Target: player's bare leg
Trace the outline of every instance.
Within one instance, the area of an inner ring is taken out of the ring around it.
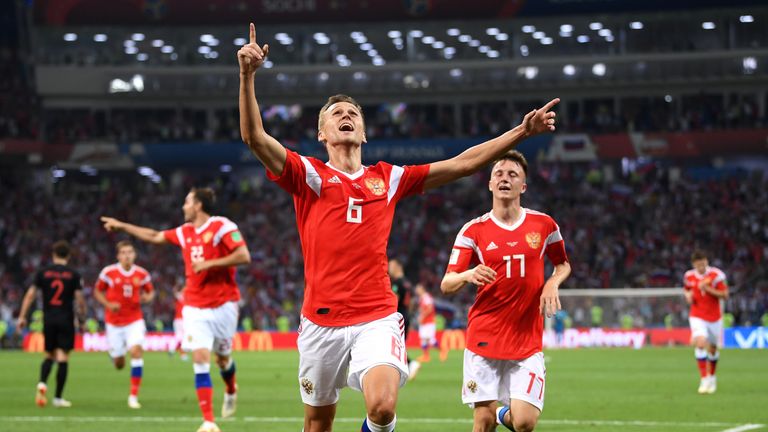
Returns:
[[[47,406],[47,381],[54,363],[54,352],[45,352],[43,361],[41,364],[39,381],[36,387],[35,403],[41,408]]]
[[[707,360],[707,354],[708,342],[706,337],[698,336],[694,338],[693,342],[695,349],[695,356],[700,374],[700,383],[698,389],[698,394],[704,394],[708,393],[709,385],[710,381]]]
[[[706,390],[707,394],[712,394],[716,392],[717,387],[716,376],[715,374],[717,363],[719,359],[719,353],[717,345],[709,344],[707,351],[707,355],[708,373],[709,375],[708,386]]]
[[[128,406],[132,409],[140,409],[141,405],[138,400],[138,395],[143,373],[143,350],[141,345],[136,345],[130,348],[131,364],[130,392],[128,400]]]
[[[63,390],[66,383],[68,372],[68,352],[61,349],[55,349],[55,355],[56,361],[58,364],[56,381],[57,383],[55,396],[53,400],[53,406],[59,408],[70,408],[72,403],[62,398]]]
[[[212,400],[212,384],[210,376],[210,350],[203,348],[197,349],[192,352],[193,366],[195,374],[195,383],[199,406],[204,419],[203,424],[199,427],[198,432],[221,432],[216,424],[213,413]]]
[[[473,432],[494,432],[497,426],[496,415],[497,403],[494,401],[484,401],[475,403],[473,414]]]
[[[236,370],[234,361],[230,355],[225,355],[216,353],[216,363],[220,369],[220,373],[225,383],[225,391],[221,414],[223,418],[227,418],[233,416],[236,411],[237,387],[235,376],[235,372]]]
[[[303,432],[332,432],[332,426],[336,411],[336,404],[317,407],[305,404],[305,411]]]
[[[362,386],[367,412],[367,419],[363,423],[361,432],[389,432],[394,431],[396,423],[396,408],[400,379],[400,371],[391,365],[379,365],[370,369],[364,376]]]
[[[533,431],[537,423],[540,413],[539,409],[530,403],[521,400],[511,399],[509,407],[501,407],[497,412],[498,418],[502,425],[515,432],[528,432]]]

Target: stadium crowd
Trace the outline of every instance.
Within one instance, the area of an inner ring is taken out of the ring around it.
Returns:
[[[631,288],[679,286],[693,247],[702,247],[711,252],[713,262],[727,273],[733,294],[726,307],[739,324],[757,323],[768,308],[768,225],[768,178],[758,174],[708,181],[693,180],[671,181],[665,169],[656,166],[614,182],[603,181],[600,166],[565,164],[536,164],[522,205],[552,214],[560,224],[574,271],[563,288]],[[83,272],[91,315],[102,321],[103,313],[90,294],[100,269],[115,261],[114,243],[121,237],[104,232],[97,216],[109,215],[146,226],[169,229],[182,223],[181,204],[187,188],[202,181],[196,172],[169,172],[159,186],[134,173],[78,177],[76,172],[52,184],[48,172],[21,170],[0,174],[0,189],[5,190],[0,215],[0,241],[6,246],[0,250],[0,318],[12,326],[24,291],[37,267],[49,259],[49,245],[60,237],[72,241],[76,252],[73,264]],[[239,281],[243,295],[241,317],[251,317],[256,328],[274,329],[279,317],[287,316],[291,328],[296,328],[302,297],[303,261],[290,196],[267,180],[263,174],[236,172],[208,177],[220,195],[220,212],[238,223],[253,255],[253,264],[239,269]],[[439,297],[439,285],[456,234],[465,222],[490,210],[486,172],[401,203],[390,238],[389,253],[406,264],[406,276],[414,282],[421,282]],[[150,326],[158,319],[168,325],[173,317],[173,288],[183,285],[183,265],[174,247],[151,247],[137,242],[139,264],[151,270],[159,294],[147,311]],[[652,301],[625,305],[640,324],[658,327],[670,313],[678,325],[685,325],[687,310],[679,299],[667,302]],[[457,296],[440,300],[456,313],[451,322],[461,323],[475,291],[467,289]],[[588,325],[587,302],[572,311],[575,325]]]

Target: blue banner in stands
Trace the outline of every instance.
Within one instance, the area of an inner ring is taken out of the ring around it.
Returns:
[[[736,327],[724,329],[724,347],[727,348],[754,349],[761,349],[768,348],[768,327]]]

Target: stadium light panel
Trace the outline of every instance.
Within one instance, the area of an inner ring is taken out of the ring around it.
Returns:
[[[155,174],[155,172],[151,167],[145,166],[139,166],[137,170],[140,175],[145,176],[150,176],[154,174]]]
[[[131,55],[137,54],[139,50],[138,49],[137,47],[133,46],[129,46],[125,48],[125,53]]]
[[[423,36],[423,32],[420,30],[411,30],[408,35],[414,38],[420,38]]]
[[[606,37],[610,35],[612,35],[612,31],[609,29],[605,28],[598,31],[598,35],[602,37]]]
[[[138,61],[143,62],[148,60],[148,55],[145,53],[141,53],[137,54],[136,58]]]
[[[497,58],[501,55],[500,54],[497,50],[492,50],[488,52],[487,55],[490,58]]]
[[[219,55],[217,51],[211,51],[210,53],[206,55],[206,58],[213,59],[215,59],[219,57]]]
[[[66,176],[66,171],[61,169],[56,169],[52,170],[52,176],[55,178],[62,178]]]
[[[538,32],[534,32],[532,36],[533,38],[539,40],[545,37],[547,35],[542,31],[536,31]]]
[[[491,27],[486,29],[486,34],[490,36],[494,36],[500,33],[500,29],[499,29],[495,27]]]
[[[367,78],[367,76],[364,72],[358,71],[353,74],[353,78],[356,80],[363,80]]]
[[[714,22],[708,21],[702,23],[702,28],[705,30],[712,30],[716,28],[716,26]]]
[[[469,42],[469,46],[474,47],[476,48],[480,46],[481,44],[479,40],[474,39]]]
[[[450,56],[452,56],[456,54],[456,49],[453,47],[446,47],[444,50],[444,54]]]
[[[365,37],[363,33],[358,31],[355,31],[350,33],[350,37],[353,39],[357,39],[363,37]]]
[[[142,41],[145,39],[145,35],[142,33],[134,33],[133,35],[132,33],[131,39],[134,41]]]
[[[522,31],[529,34],[535,32],[536,30],[535,26],[531,25],[525,25],[522,27]]]
[[[489,52],[490,51],[490,47],[485,45],[483,45],[478,48],[478,51],[484,54]]]
[[[358,43],[359,44],[364,44],[368,42],[368,38],[363,35],[355,38],[353,38],[354,42]]]
[[[573,25],[569,24],[564,24],[560,26],[560,32],[567,33],[572,33],[574,29]]]
[[[603,24],[599,22],[593,22],[589,24],[589,28],[594,31],[597,31],[602,29],[603,28]]]
[[[134,41],[130,39],[129,40],[125,40],[123,43],[124,47],[126,48],[135,46],[135,41]]]
[[[199,47],[198,48],[198,53],[205,55],[211,52],[211,48],[208,46],[201,46]]]
[[[460,42],[465,43],[469,43],[472,39],[472,37],[468,35],[460,35],[458,39]]]
[[[392,42],[396,45],[403,45],[404,41],[400,38],[396,38],[395,40],[394,38]]]
[[[501,41],[506,41],[509,39],[509,35],[505,33],[500,33],[495,36],[496,40]]]
[[[560,31],[559,34],[560,37],[564,38],[568,38],[572,36],[572,33],[568,32],[566,32]]]
[[[172,61],[176,61],[178,58],[178,54],[174,52],[174,53],[171,54],[170,58]]]
[[[200,36],[200,42],[205,43],[207,43],[214,38],[213,35],[209,34],[204,34]]]
[[[68,42],[72,42],[77,40],[78,38],[77,34],[73,33],[67,33],[63,35],[63,39]]]
[[[107,35],[102,33],[99,33],[94,35],[93,40],[96,42],[106,42],[108,38]]]
[[[235,40],[234,38],[233,44],[237,46],[241,46],[245,45],[248,41],[244,38],[236,38]]]
[[[432,45],[433,48],[437,49],[441,49],[445,48],[445,43],[441,41],[435,41]]]
[[[430,36],[425,36],[422,38],[422,42],[429,45],[433,44],[436,40],[434,37]]]
[[[674,100],[673,99],[671,95],[668,94],[664,96],[664,98],[665,102],[670,103]]]
[[[386,63],[382,57],[374,57],[372,61],[373,65],[378,66],[382,66],[386,64]]]
[[[630,23],[630,28],[634,30],[641,30],[644,28],[644,24],[642,22],[638,21],[634,21]]]
[[[529,54],[529,49],[527,45],[521,45],[520,48],[521,55],[526,58]]]
[[[593,74],[597,76],[605,76],[606,72],[606,68],[605,64],[601,63],[597,63],[593,65],[592,70]]]
[[[275,34],[275,39],[279,41],[285,39],[290,39],[290,37],[285,33],[282,32],[280,33]]]
[[[540,43],[543,45],[549,45],[553,44],[553,39],[550,37],[545,37],[540,40]]]
[[[164,43],[164,41],[159,39],[156,39],[152,41],[151,44],[153,47],[158,48],[163,47]]]
[[[609,35],[605,37],[606,42],[613,42],[615,39],[613,35]]]
[[[162,180],[160,176],[156,174],[153,175],[149,177],[152,182],[156,184],[160,183]]]
[[[457,68],[454,68],[450,70],[450,76],[454,78],[459,78],[463,75],[463,71],[461,69]]]
[[[754,21],[754,17],[751,15],[742,15],[741,17],[740,15],[739,21],[742,23],[753,23]]]
[[[228,173],[232,171],[232,166],[228,164],[225,164],[220,166],[220,171],[224,173]]]
[[[174,51],[174,47],[169,45],[166,45],[161,48],[161,52],[167,54],[173,53]]]
[[[281,82],[283,82],[287,80],[288,78],[288,76],[284,73],[279,73],[276,75],[276,79]]]
[[[367,52],[367,53],[369,57],[374,57],[378,56],[378,51],[374,49],[372,49]]]
[[[588,43],[590,40],[589,36],[585,35],[580,35],[577,37],[577,41],[580,43]]]
[[[757,60],[755,57],[749,56],[751,57],[744,57],[742,62],[743,68],[745,74],[751,74],[755,72],[758,66]]]
[[[361,50],[366,51],[373,49],[373,45],[370,43],[366,43],[368,42],[361,44],[359,47]]]
[[[206,43],[210,46],[218,46],[220,43],[219,39],[213,38]]]
[[[571,76],[575,75],[576,71],[576,70],[575,66],[571,64],[568,64],[563,67],[563,73],[567,76]]]
[[[538,67],[534,66],[526,66],[518,68],[518,75],[523,76],[527,79],[530,80],[535,79],[538,74],[539,70]]]
[[[459,29],[457,28],[449,28],[446,33],[450,36],[458,36],[461,34]]]
[[[318,79],[323,82],[328,80],[329,78],[329,74],[326,72],[322,72],[318,75]]]
[[[396,30],[392,30],[388,32],[388,37],[392,38],[390,39],[395,39],[400,38],[402,37],[402,33],[400,31]]]
[[[263,67],[268,69],[273,67],[274,65],[274,63],[268,59],[264,61],[263,66]]]

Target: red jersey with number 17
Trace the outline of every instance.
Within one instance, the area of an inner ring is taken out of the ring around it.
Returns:
[[[478,287],[476,299],[468,312],[467,349],[483,357],[510,360],[522,360],[542,350],[543,320],[539,307],[544,284],[544,255],[548,257],[552,264],[557,265],[567,261],[564,243],[558,226],[552,218],[546,214],[523,208],[519,219],[512,225],[504,224],[489,213],[466,224],[459,233],[453,248],[447,271],[460,273],[480,263],[496,270],[496,279],[492,283]]]
[[[226,267],[215,267],[198,273],[194,272],[193,263],[221,258],[230,254],[236,249],[245,244],[236,224],[224,217],[212,216],[197,229],[192,223],[187,223],[174,229],[170,229],[163,232],[167,241],[181,248],[185,266],[186,287],[184,291],[184,299],[185,305],[201,308],[215,308],[230,301],[237,301],[241,298],[235,278],[236,270],[234,266]]]
[[[140,302],[141,292],[150,292],[154,289],[151,280],[151,276],[147,270],[134,264],[130,269],[126,270],[118,263],[105,267],[101,272],[94,288],[105,293],[107,301],[119,303],[121,308],[113,312],[105,308],[105,323],[116,326],[124,326],[143,318]]]
[[[288,150],[284,170],[278,176],[268,171],[268,177],[294,196],[297,223],[305,261],[305,292],[302,314],[318,325],[335,327],[352,325],[385,317],[397,311],[397,298],[391,288],[387,268],[386,249],[397,202],[404,197],[422,192],[425,179],[429,171],[429,165],[399,167],[382,162],[362,168],[355,174],[347,174],[317,159],[303,156]]]
[[[694,269],[688,270],[684,276],[684,290],[693,292],[693,300],[691,305],[690,316],[702,319],[706,321],[713,322],[717,321],[721,318],[722,314],[719,298],[705,292],[700,285],[705,282],[708,282],[714,290],[724,291],[727,289],[726,277],[723,271],[716,267],[708,266],[704,274],[700,274]]]

